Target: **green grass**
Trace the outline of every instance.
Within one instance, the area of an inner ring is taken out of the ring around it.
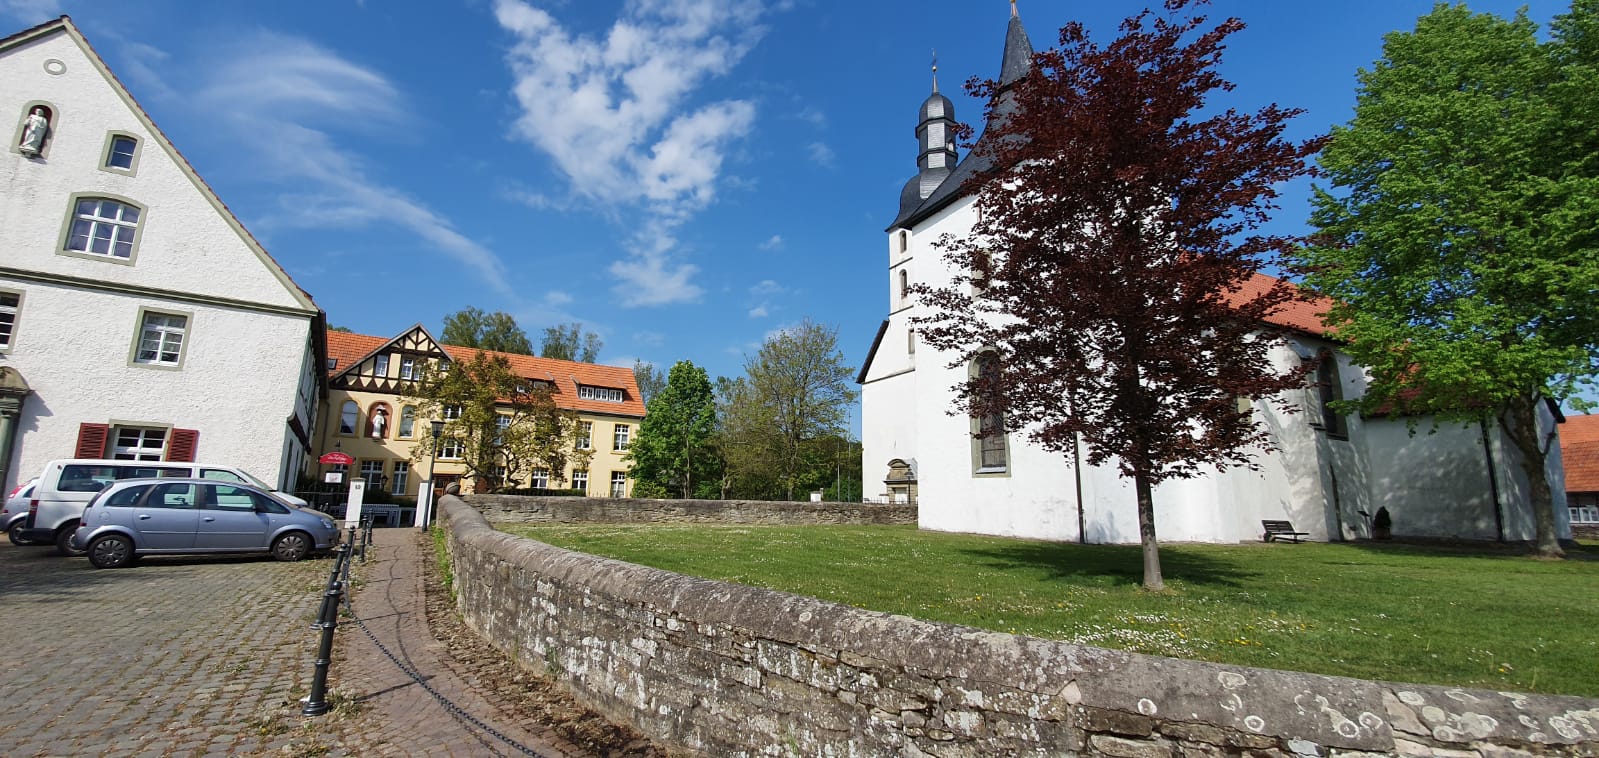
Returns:
[[[919,531],[912,527],[516,526],[501,528],[559,546],[687,574],[802,594],[859,607],[988,629],[1161,655],[1345,676],[1599,697],[1599,549],[1572,550],[1570,561],[1538,561],[1509,550],[1359,544],[1166,545],[1161,550],[1167,593],[1140,590],[1141,562],[1137,546],[1091,546]]]

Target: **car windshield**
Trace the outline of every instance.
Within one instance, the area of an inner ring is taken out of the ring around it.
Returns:
[[[262,481],[248,472],[241,469],[237,471],[244,479],[247,483],[252,484],[262,489],[269,491],[276,491],[276,488]]]

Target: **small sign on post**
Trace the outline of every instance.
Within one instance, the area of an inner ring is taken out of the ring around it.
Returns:
[[[355,479],[350,482],[350,486],[345,517],[345,526],[349,527],[360,524],[361,509],[364,497],[365,479]]]
[[[434,493],[433,482],[429,480],[422,480],[418,493],[418,500],[415,519],[415,524],[418,528],[427,529],[432,519]]]

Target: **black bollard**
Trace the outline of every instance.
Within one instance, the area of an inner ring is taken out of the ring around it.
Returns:
[[[349,554],[348,545],[335,548],[336,560],[324,597],[318,621],[314,626],[322,629],[311,690],[302,709],[302,716],[318,716],[326,713],[331,707],[326,698],[327,678],[330,665],[339,604],[344,586],[339,579],[342,565]]]

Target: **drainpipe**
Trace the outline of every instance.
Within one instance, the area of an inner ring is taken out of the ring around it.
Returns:
[[[1480,419],[1479,424],[1486,460],[1496,526],[1496,535],[1499,542],[1505,542],[1505,528],[1495,462],[1486,419]]]
[[[23,404],[32,391],[18,370],[10,367],[0,367],[0,492],[9,492],[12,476],[11,463],[20,426],[18,422]],[[16,482],[21,483],[20,477]]]
[[[1074,432],[1073,439],[1073,446],[1075,489],[1077,509],[1077,523],[1079,530],[1079,544],[1086,544],[1086,533],[1082,475],[1082,461],[1080,451],[1080,434]]]

